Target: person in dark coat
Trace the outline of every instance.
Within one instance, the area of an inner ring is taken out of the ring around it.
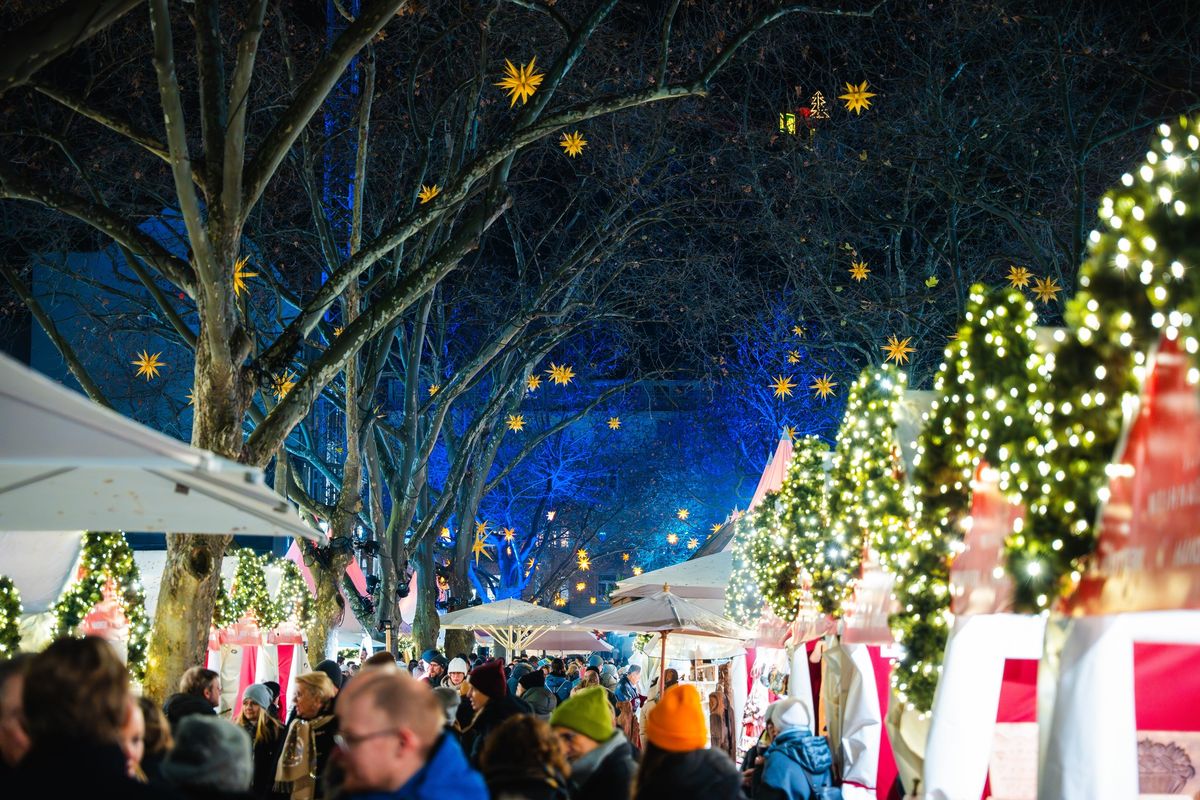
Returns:
[[[293,798],[311,797],[315,800],[324,800],[326,788],[326,777],[330,756],[335,748],[334,737],[337,732],[337,720],[334,714],[335,687],[325,672],[309,672],[296,677],[297,690],[293,709],[275,776],[277,788],[288,791]]]
[[[254,772],[251,751],[251,739],[244,729],[227,721],[209,716],[192,715],[180,722],[175,737],[175,745],[163,761],[161,769],[164,778],[187,800],[253,800],[254,796],[249,791]]]
[[[570,682],[567,676],[565,662],[560,658],[555,658],[551,660],[549,675],[546,676],[545,685],[548,690],[558,696],[560,688],[565,684],[569,686]],[[569,697],[569,688],[565,692]]]
[[[636,765],[631,748],[623,733],[615,728],[612,710],[603,687],[595,686],[578,691],[555,709],[550,718],[550,723],[571,766],[571,797],[575,800],[628,800]]]
[[[247,733],[252,740],[253,778],[251,785],[251,794],[264,800],[280,800],[288,795],[274,790],[277,765],[282,751],[285,731],[283,726],[269,711],[272,701],[271,693],[264,684],[252,684],[244,690],[241,710],[236,721]]]
[[[507,719],[513,715],[532,712],[528,704],[508,694],[503,664],[499,659],[485,663],[474,669],[469,675],[470,689],[467,697],[475,713],[469,725],[463,729],[462,747],[473,765],[478,765],[484,743],[489,735]]]
[[[140,764],[142,776],[148,784],[159,786],[165,785],[165,780],[161,774],[161,764],[166,755],[173,746],[173,741],[168,721],[159,706],[148,698],[142,697],[137,700],[144,719],[144,749]]]
[[[126,756],[121,744],[121,730],[127,719],[130,697],[127,669],[110,643],[96,637],[58,639],[32,658],[22,692],[23,713],[30,746],[1,789],[4,797],[21,798],[119,797],[134,800],[174,796],[128,777]]]
[[[507,719],[488,739],[481,754],[480,767],[493,800],[566,800],[570,799],[567,777],[570,769],[562,752],[554,733],[547,723],[531,715],[519,715]]]
[[[714,749],[707,749],[705,715],[697,689],[691,684],[677,684],[667,689],[648,715],[644,733],[646,748],[637,773],[635,793],[638,798],[665,798],[702,797],[708,800],[745,800],[741,787],[742,777],[727,753]]]
[[[220,703],[221,687],[220,678],[217,672],[200,667],[192,667],[187,670],[180,679],[179,692],[168,697],[163,706],[163,711],[169,722],[172,732],[176,729],[179,723],[184,717],[192,715],[215,716]]]
[[[543,721],[547,721],[551,713],[558,703],[556,696],[545,687],[545,674],[539,669],[535,669],[522,676],[519,681],[516,694],[523,701],[528,704],[535,715]]]

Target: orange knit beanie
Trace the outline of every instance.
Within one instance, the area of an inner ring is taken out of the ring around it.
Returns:
[[[702,707],[699,693],[695,686],[688,684],[678,684],[669,688],[647,715],[646,734],[649,741],[657,747],[672,752],[683,752],[705,748],[707,738],[705,717]]]

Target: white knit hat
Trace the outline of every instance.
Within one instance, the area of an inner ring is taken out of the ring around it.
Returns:
[[[777,731],[783,731],[792,728],[803,728],[811,731],[811,718],[807,706],[798,698],[788,698],[773,704],[773,721]]]
[[[451,660],[447,669],[447,673],[459,673],[466,674],[470,671],[467,663],[463,658],[457,657]]]

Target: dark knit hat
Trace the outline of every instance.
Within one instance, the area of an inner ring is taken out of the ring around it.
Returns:
[[[443,655],[435,648],[431,648],[424,651],[421,656],[421,659],[427,663],[432,663]]]
[[[492,700],[507,695],[507,688],[503,662],[497,659],[485,662],[470,672],[469,677],[471,686]]]
[[[518,679],[518,684],[527,690],[532,688],[545,686],[545,674],[539,669],[527,673]]]
[[[315,668],[315,671],[323,672],[329,677],[335,688],[340,689],[344,680],[342,671],[335,661],[327,659],[318,664]]]

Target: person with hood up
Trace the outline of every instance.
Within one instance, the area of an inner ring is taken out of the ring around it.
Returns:
[[[348,800],[488,800],[488,790],[480,774],[469,765],[456,739],[444,732],[442,711],[434,694],[418,680],[398,670],[372,670],[365,671],[349,684],[338,705],[339,732],[336,738],[337,749],[334,757],[344,776],[339,797]]]
[[[643,734],[646,747],[636,778],[635,796],[647,800],[670,800],[674,798],[705,798],[709,800],[744,800],[741,788],[742,777],[728,755],[722,751],[706,748],[706,717],[697,688],[690,684],[677,684],[667,689],[649,713]]]
[[[572,800],[628,800],[633,776],[636,770],[632,749],[622,732],[616,729],[611,708],[602,687],[589,687],[574,695],[557,707],[551,715],[550,722],[571,765]]]
[[[558,702],[556,696],[545,687],[545,674],[539,669],[535,669],[519,679],[516,695],[530,706],[534,715],[543,721],[547,721]]]
[[[250,737],[241,727],[228,721],[204,716],[193,715],[180,721],[176,735],[174,747],[162,762],[161,771],[167,782],[190,800],[251,800],[254,796],[248,793],[253,777],[253,766]]]
[[[508,690],[510,694],[517,695],[518,684],[521,678],[533,671],[533,667],[529,664],[523,661],[517,661],[512,667],[507,682]]]
[[[470,673],[468,700],[474,712],[471,722],[463,730],[462,747],[473,765],[478,763],[486,738],[507,719],[517,714],[530,713],[530,707],[524,702],[508,693],[502,660],[496,659],[482,664]]]
[[[824,789],[832,784],[831,773],[832,755],[824,738],[814,736],[810,729],[811,720],[807,707],[799,699],[789,698],[777,702],[770,711],[776,733],[765,753],[761,781],[755,796],[757,800],[807,800],[821,797]]]
[[[481,768],[493,800],[570,800],[569,787],[567,779],[570,769],[552,729],[543,721],[528,715],[518,715],[505,721],[485,745],[481,758]]]

